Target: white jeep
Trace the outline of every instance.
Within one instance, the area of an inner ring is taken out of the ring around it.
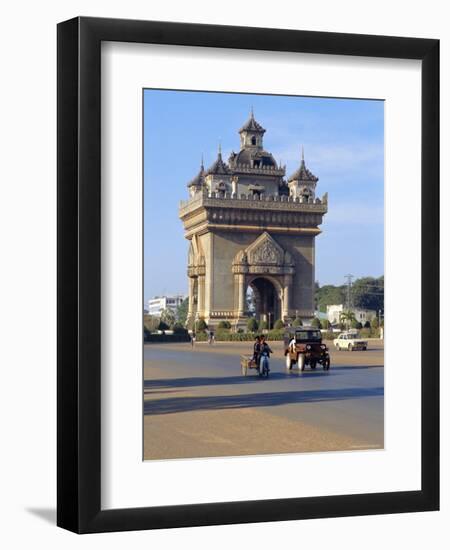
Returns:
[[[343,350],[353,351],[354,350],[367,350],[368,342],[359,338],[357,332],[348,331],[340,334],[337,338],[332,341],[336,349],[340,351]]]

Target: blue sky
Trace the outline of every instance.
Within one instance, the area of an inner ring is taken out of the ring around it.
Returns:
[[[384,105],[383,101],[296,97],[221,93],[144,90],[144,300],[156,295],[187,292],[186,268],[188,243],[184,238],[182,224],[178,217],[179,201],[188,198],[187,182],[198,173],[202,153],[207,167],[216,159],[219,142],[222,147],[223,156],[226,161],[231,150],[239,151],[238,130],[247,119],[252,105],[256,120],[265,127],[264,147],[286,166],[288,176],[299,166],[302,146],[304,146],[306,166],[319,178],[317,196],[329,193],[329,211],[321,228],[323,232],[316,240],[316,279],[321,284],[343,284],[345,275],[350,273],[356,276],[381,276],[384,272]]]

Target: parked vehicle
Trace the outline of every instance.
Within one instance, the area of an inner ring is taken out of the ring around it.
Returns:
[[[326,345],[322,343],[322,335],[320,330],[312,327],[289,327],[284,334],[284,352],[286,359],[286,367],[289,371],[296,363],[302,372],[308,364],[312,370],[316,368],[317,364],[321,364],[324,370],[329,370],[330,366],[330,357],[328,349]]]
[[[340,334],[337,338],[332,341],[336,349],[340,351],[343,350],[353,351],[354,350],[361,350],[365,351],[368,347],[368,343],[366,340],[360,339],[358,333],[354,331],[347,331]]]

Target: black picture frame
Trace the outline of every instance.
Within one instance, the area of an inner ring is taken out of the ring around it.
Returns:
[[[439,40],[256,28],[78,17],[58,24],[58,121],[57,132],[58,154],[58,264],[57,483],[57,525],[78,533],[86,533],[301,519],[439,510],[439,344],[436,329],[439,324]],[[100,73],[101,69],[100,52],[102,41],[145,43],[391,58],[417,59],[422,61],[422,195],[421,340],[422,344],[421,401],[421,491],[362,494],[237,502],[227,502],[105,510],[101,510],[101,423],[100,406],[101,384],[101,263],[100,118],[101,108]]]

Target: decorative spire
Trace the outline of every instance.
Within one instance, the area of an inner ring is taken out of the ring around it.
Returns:
[[[228,174],[229,172],[229,168],[227,164],[223,161],[222,157],[222,153],[221,142],[219,141],[218,149],[218,153],[216,161],[210,166],[205,175],[212,174]]]
[[[304,157],[304,147],[302,144],[301,155],[301,160],[300,167],[289,177],[288,181],[299,181],[316,183],[319,179],[306,167]]]
[[[253,107],[252,105],[250,113],[250,116],[246,123],[243,125],[239,131],[239,133],[246,132],[251,132],[258,133],[262,134],[265,133],[265,129],[256,121],[254,117]]]
[[[198,189],[202,187],[204,182],[205,171],[204,168],[203,154],[202,152],[201,159],[200,169],[197,175],[188,183],[188,187],[194,187]]]

